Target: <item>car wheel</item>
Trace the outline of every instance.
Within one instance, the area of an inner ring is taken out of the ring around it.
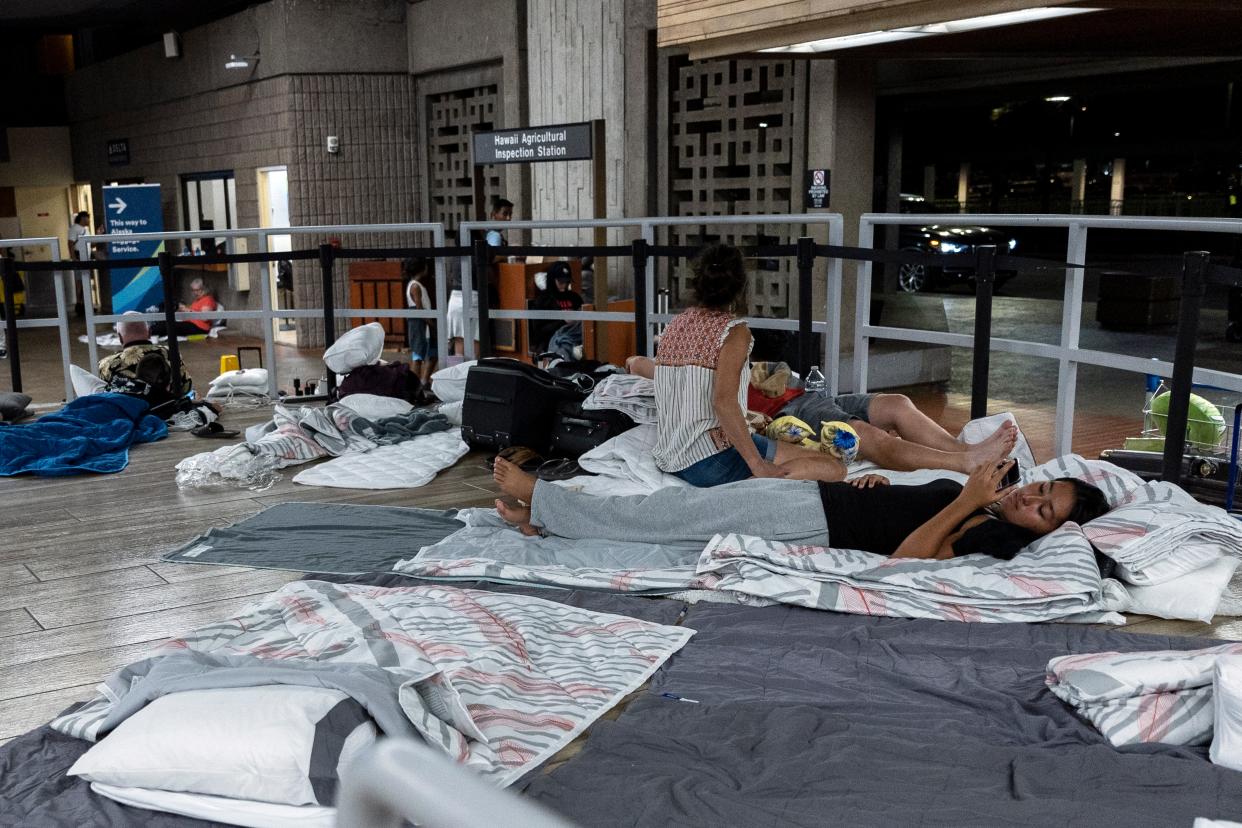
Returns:
[[[904,263],[899,267],[897,279],[899,291],[910,293],[917,293],[926,289],[928,280],[926,266],[921,264]]]
[[[1226,340],[1230,342],[1242,342],[1242,322],[1232,322],[1227,325],[1225,334]]]

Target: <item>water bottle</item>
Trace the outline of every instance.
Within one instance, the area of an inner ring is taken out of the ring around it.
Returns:
[[[826,380],[818,365],[814,365],[809,371],[804,381],[804,392],[808,394],[815,393],[823,394],[826,390]]]

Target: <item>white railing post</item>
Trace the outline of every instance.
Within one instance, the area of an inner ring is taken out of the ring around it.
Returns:
[[[476,358],[473,331],[473,295],[474,287],[473,260],[471,252],[473,246],[470,242],[470,235],[473,228],[473,222],[463,222],[459,225],[458,236],[459,246],[464,247],[468,252],[461,257],[461,277],[463,342],[463,359],[467,362]],[[485,292],[481,301],[487,301],[487,296]],[[484,283],[487,278],[484,273]]]
[[[270,280],[271,262],[262,262],[260,266],[260,292],[261,310],[265,312],[262,325],[265,358],[267,362],[269,382],[269,395],[273,401],[279,399],[279,390],[275,344],[274,327],[278,323],[273,316],[265,315],[274,312]],[[260,231],[257,235],[257,242],[260,253],[269,253],[269,239],[267,231]]]
[[[69,327],[67,300],[65,296],[65,271],[57,270],[54,274],[54,285],[56,296],[58,334],[61,348],[62,364],[66,402],[74,400],[76,395],[73,388],[70,370],[71,360],[71,338]],[[60,244],[58,238],[51,246],[51,257],[54,262],[61,261]],[[84,297],[84,306],[92,300],[88,292]],[[68,283],[71,287],[74,283],[71,279]]]
[[[645,338],[648,345],[648,356],[654,358],[656,347],[654,338],[657,327],[653,320],[656,306],[655,287],[656,279],[655,270],[656,256],[648,256],[645,268],[646,292],[646,311],[647,329]],[[654,226],[649,222],[645,221],[640,224],[640,237],[653,247],[656,243]]]
[[[447,307],[448,299],[446,261],[443,256],[438,256],[434,259],[436,294],[436,305],[435,309],[437,322],[437,352],[439,356],[441,366],[445,365],[445,359],[448,353]],[[441,248],[446,246],[445,231],[443,225],[439,224],[432,232],[432,239],[433,247]]]
[[[1059,365],[1054,437],[1054,450],[1057,457],[1072,452],[1072,444],[1078,365],[1075,355],[1079,349],[1084,279],[1084,268],[1067,268],[1065,278]],[[1086,264],[1087,240],[1087,227],[1081,223],[1072,223],[1068,229],[1066,262]]]
[[[870,338],[869,334],[873,263],[868,261],[858,263],[855,310],[855,324],[853,366],[853,393],[859,394],[867,392],[868,359]],[[860,219],[858,247],[865,249],[874,249],[874,226],[867,215]]]
[[[829,260],[827,270],[825,330],[823,353],[824,366],[827,370],[827,392],[834,396],[840,393],[841,373],[840,366],[842,315],[843,261],[839,258],[834,257]],[[843,246],[843,219],[839,216],[833,216],[836,220],[829,223],[827,229],[827,243],[833,246]]]

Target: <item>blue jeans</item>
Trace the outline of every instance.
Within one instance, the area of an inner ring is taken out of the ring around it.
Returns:
[[[685,469],[672,473],[696,487],[711,487],[753,478],[753,474],[746,462],[734,446],[695,463]],[[762,457],[769,462],[775,461],[777,444],[762,435],[752,434],[751,439]]]
[[[572,362],[575,358],[573,351],[574,347],[583,344],[583,336],[581,322],[571,322],[562,326],[551,336],[546,351],[557,353],[562,359]]]

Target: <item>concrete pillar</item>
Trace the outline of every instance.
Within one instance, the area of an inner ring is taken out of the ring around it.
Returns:
[[[936,168],[934,164],[924,166],[923,187],[923,196],[929,207],[934,203],[936,196]]]
[[[969,190],[969,183],[971,167],[970,162],[962,162],[959,169],[959,174],[957,195],[957,199],[959,206],[959,213],[966,213]]]
[[[1085,159],[1074,159],[1073,164],[1072,193],[1071,200],[1071,212],[1076,213],[1084,212],[1087,163]]]
[[[848,246],[857,245],[859,220],[862,214],[873,210],[875,119],[875,71],[873,62],[857,60],[818,60],[810,62],[808,114],[807,168],[827,168],[831,170],[831,192],[828,212],[840,213],[844,220],[844,243]],[[847,264],[843,271],[841,350],[843,355],[852,352],[853,344],[857,268]],[[814,294],[817,319],[821,318],[826,296],[826,282],[817,279]],[[794,179],[800,182],[800,172]]]
[[[884,211],[895,213],[900,212],[901,204],[902,175],[903,157],[903,134],[899,125],[895,124],[889,127],[888,136],[885,204]]]
[[[1123,211],[1125,184],[1125,158],[1118,158],[1113,161],[1110,191],[1110,200],[1109,215],[1121,215]]]

